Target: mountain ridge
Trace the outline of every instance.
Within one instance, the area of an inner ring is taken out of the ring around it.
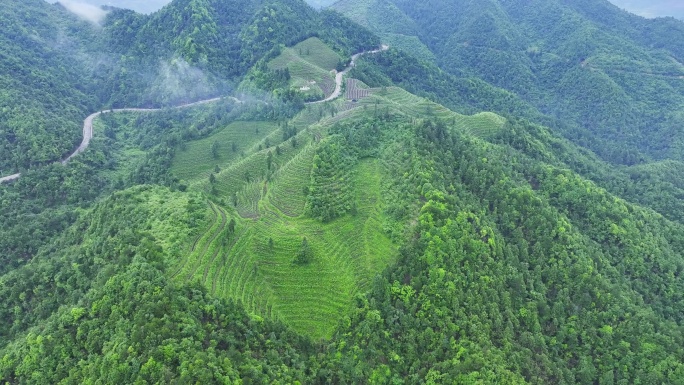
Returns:
[[[604,1],[524,0],[451,1],[345,0],[340,9],[366,25],[358,25],[331,10],[317,12],[299,0],[177,0],[150,16],[112,9],[99,26],[78,19],[63,8],[32,0],[14,8],[9,0],[0,0],[0,17],[17,27],[0,31],[0,52],[18,52],[0,57],[5,73],[21,73],[26,87],[7,82],[0,131],[0,166],[21,164],[22,178],[0,186],[0,318],[0,379],[12,384],[75,383],[418,383],[575,384],[680,383],[684,377],[684,260],[684,187],[676,178],[683,166],[678,127],[682,97],[680,24],[672,19],[648,20],[629,15]],[[127,106],[162,109],[154,113],[132,110],[93,115],[89,145],[65,166],[50,162],[61,157],[21,153],[23,141],[49,155],[62,145],[50,146],[53,131],[29,124],[37,109],[21,109],[25,99],[71,127],[100,106],[108,111]],[[188,108],[165,107],[236,92],[241,100],[226,98]],[[377,49],[385,38],[398,42],[387,49]],[[31,30],[27,13],[40,20]],[[70,50],[53,51],[55,41]],[[35,63],[52,63],[47,72]]]
[[[677,5],[668,0],[652,1],[647,2],[631,0],[611,0],[612,3],[631,12],[641,16],[650,18],[672,16],[680,19],[684,18],[681,8],[677,8]],[[162,0],[154,2],[149,1],[144,4],[127,0],[110,1],[104,0],[88,0],[87,3],[95,5],[107,5],[116,7],[133,9],[139,12],[146,13],[150,13],[160,9],[171,0]],[[309,0],[308,3],[316,8],[329,7],[338,1],[336,0]]]

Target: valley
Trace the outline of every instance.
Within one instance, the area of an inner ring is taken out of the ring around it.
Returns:
[[[69,160],[81,153],[87,148],[93,136],[93,120],[104,113],[131,112],[158,112],[163,110],[160,108],[117,108],[94,113],[88,116],[83,123],[83,138],[81,143],[71,154],[61,161],[63,165],[67,164]],[[390,47],[384,44],[380,49],[376,50],[360,52],[355,54],[351,57],[350,64],[343,70],[335,74],[335,86],[334,90],[330,95],[319,101],[307,102],[310,104],[324,103],[338,98],[341,94],[344,77],[353,67],[357,59],[366,54],[373,54],[387,50]],[[221,97],[207,99],[170,107],[174,109],[188,108],[214,102],[221,100]],[[21,177],[21,172],[3,177],[0,177],[0,183],[13,181]],[[225,97],[231,99],[239,104],[240,100],[232,96]]]
[[[342,0],[318,10],[301,0],[174,0],[149,15],[115,8],[96,10],[97,21],[69,7],[38,0],[0,1],[0,155],[0,170],[9,175],[0,179],[0,378],[6,384],[460,384],[561,385],[681,384],[684,374],[684,182],[683,105],[684,24],[674,19],[644,19],[622,11],[604,0],[480,0]]]

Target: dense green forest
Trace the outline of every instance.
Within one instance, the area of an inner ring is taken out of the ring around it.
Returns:
[[[78,53],[87,49],[84,40],[89,28],[87,24],[57,7],[45,7],[42,0],[17,3],[10,1],[0,1],[0,17],[4,27],[0,37],[0,43],[3,48],[0,54],[1,109],[0,130],[0,171],[3,176],[24,168],[58,160],[73,149],[80,140],[80,120],[97,105],[87,97],[88,91],[80,80],[88,74],[82,62],[76,58]]]
[[[230,93],[253,65],[265,56],[277,56],[279,49],[317,35],[342,54],[347,55],[379,46],[379,39],[333,12],[317,13],[302,1],[198,0],[178,1],[149,16],[123,10],[112,10],[99,26],[79,19],[58,4],[52,6],[41,0],[30,0],[17,7],[13,1],[3,0],[0,5],[4,29],[0,33],[3,49],[1,58],[3,91],[2,129],[0,133],[0,174],[4,175],[60,160],[74,149],[80,141],[78,126],[85,116],[101,108],[170,106]]]
[[[684,24],[673,19],[646,20],[629,14],[603,0],[467,1],[341,0],[330,10],[318,11],[299,0],[177,0],[149,15],[108,7],[100,23],[83,20],[60,5],[34,0],[17,3],[0,0],[1,47],[0,177],[21,170],[18,180],[0,184],[0,381],[9,384],[211,384],[684,384],[684,195],[681,127],[684,96]],[[96,110],[91,145],[67,164],[58,163],[80,143],[83,118]],[[384,42],[391,49],[362,55],[349,67],[351,55],[377,49]],[[124,107],[162,107],[157,110],[112,111]],[[182,104],[213,98],[209,102],[180,108]],[[335,75],[349,68],[340,85]]]
[[[433,60],[440,68],[460,78],[474,78],[511,92],[542,113],[561,122],[553,125],[555,130],[582,147],[588,148],[609,162],[630,165],[667,158],[681,160],[681,150],[678,141],[672,139],[681,123],[683,61],[681,40],[669,38],[684,33],[682,23],[673,19],[648,20],[625,12],[604,0],[569,1],[547,0],[534,2],[489,0],[484,2],[432,0],[418,3],[401,0],[343,0],[332,6],[360,23],[373,26],[373,30],[383,35],[399,33],[405,35],[395,46],[425,60]]]

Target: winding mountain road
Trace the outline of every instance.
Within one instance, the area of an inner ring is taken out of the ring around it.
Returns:
[[[161,108],[154,108],[150,109],[142,108],[124,108],[120,109],[112,109],[91,114],[84,120],[83,131],[83,139],[80,145],[73,153],[60,162],[65,165],[74,157],[86,150],[93,136],[93,122],[96,117],[104,113],[117,112],[154,112],[161,111]],[[181,109],[214,102],[221,100],[221,98],[214,98],[195,102],[172,107],[171,109]],[[242,103],[237,98],[231,98],[240,103]]]
[[[0,183],[12,181],[19,178],[21,174],[20,173],[16,173],[18,174],[15,174],[0,178]]]
[[[119,109],[113,109],[97,112],[90,115],[84,120],[83,129],[83,138],[81,143],[76,150],[67,157],[59,162],[65,166],[73,157],[78,155],[87,149],[93,136],[93,122],[95,118],[104,113],[117,112],[154,112],[164,110],[161,108],[123,108]],[[378,53],[389,49],[388,45],[383,45],[378,50],[366,51],[358,53],[352,56],[349,66],[342,71],[336,74],[336,86],[334,92],[329,96],[322,100],[306,103],[307,104],[316,104],[323,103],[334,100],[341,95],[343,80],[344,76],[354,67],[358,58],[364,55]],[[221,100],[221,97],[218,97],[172,107],[169,109],[181,109],[214,102]],[[13,181],[21,177],[21,172],[0,178],[0,183]],[[235,101],[242,104],[242,101],[234,97],[225,97]]]
[[[324,99],[317,101],[305,103],[307,104],[316,104],[328,102],[333,100],[337,98],[341,95],[343,80],[344,76],[354,67],[358,58],[364,55],[369,54],[373,54],[385,51],[389,49],[389,45],[382,45],[380,49],[375,50],[371,51],[366,51],[358,53],[352,56],[349,66],[342,71],[336,73],[336,79],[335,77],[336,86],[334,91],[331,95]]]
[[[95,118],[104,113],[117,112],[154,112],[161,111],[163,108],[122,108],[120,109],[113,109],[97,112],[90,115],[84,120],[83,129],[83,138],[81,143],[74,152],[64,159],[59,162],[63,165],[66,165],[71,159],[87,149],[93,136],[93,122]],[[181,109],[214,102],[221,100],[222,98],[218,97],[172,107],[169,109]],[[13,181],[17,179],[21,176],[21,172],[0,178],[0,183]],[[239,99],[232,97],[226,97],[234,100],[239,103],[243,103]]]

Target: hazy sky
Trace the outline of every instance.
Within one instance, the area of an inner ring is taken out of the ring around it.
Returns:
[[[172,0],[68,0],[73,3],[80,2],[99,6],[102,5],[109,5],[122,8],[132,9],[144,13],[150,13],[159,9],[170,2]],[[64,2],[60,0],[48,0],[51,2]]]
[[[684,20],[684,0],[608,0],[629,11],[646,17],[667,16],[673,16]],[[69,0],[72,2],[80,1],[95,5],[111,5],[123,8],[128,8],[133,9],[139,12],[150,13],[160,8],[164,5],[170,2],[170,0]],[[315,6],[328,5],[334,2],[334,0],[305,0]]]
[[[667,16],[673,16],[684,20],[684,1],[680,0],[609,0],[613,3],[629,11],[646,17]]]
[[[172,0],[65,0],[74,2],[78,1],[94,5],[109,5],[124,8],[133,9],[139,12],[146,13],[154,12],[170,2]],[[319,7],[322,5],[327,5],[332,4],[336,0],[304,0],[315,7]],[[59,0],[52,0],[53,3]]]

